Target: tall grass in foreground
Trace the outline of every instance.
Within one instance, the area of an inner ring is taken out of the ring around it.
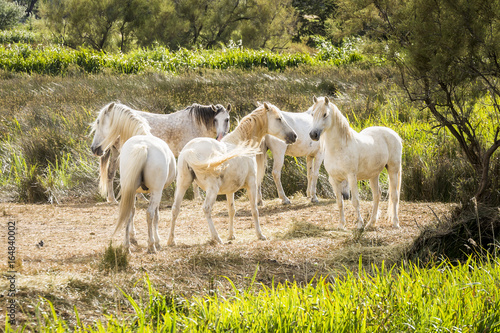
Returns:
[[[144,283],[148,296],[144,299],[136,300],[122,292],[133,310],[133,315],[110,315],[104,320],[88,326],[81,324],[76,308],[74,325],[60,318],[50,302],[42,300],[38,308],[38,327],[25,327],[40,332],[60,332],[73,330],[80,332],[158,332],[173,331],[196,332],[408,332],[495,332],[500,330],[500,266],[497,260],[489,258],[479,263],[470,259],[462,264],[452,265],[446,262],[427,268],[420,268],[416,265],[409,264],[387,269],[384,265],[372,267],[373,274],[367,273],[361,265],[358,273],[347,272],[344,276],[336,278],[316,278],[304,287],[294,283],[256,288],[253,279],[248,290],[238,290],[235,286],[231,295],[217,295],[199,296],[186,299],[159,294],[145,276]],[[17,331],[7,323],[6,332]]]

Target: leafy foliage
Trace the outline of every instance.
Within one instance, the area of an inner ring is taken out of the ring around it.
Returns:
[[[128,74],[152,71],[171,71],[175,72],[190,69],[206,68],[213,69],[227,69],[232,68],[249,69],[261,67],[271,70],[280,70],[301,65],[339,65],[353,63],[362,58],[350,44],[345,49],[339,48],[334,55],[325,56],[323,52],[314,57],[304,53],[276,53],[263,50],[255,50],[231,47],[220,50],[201,50],[189,51],[185,49],[181,49],[176,52],[171,52],[166,48],[158,46],[150,49],[140,49],[126,53],[108,54],[87,49],[72,50],[58,46],[43,46],[33,47],[27,44],[18,43],[11,45],[0,45],[0,68],[10,71],[56,75],[65,74],[72,65],[87,73],[97,73],[109,68],[118,73]]]
[[[14,2],[12,2],[5,0],[0,0],[0,30],[8,29],[16,25],[24,14],[24,8],[18,5]]]

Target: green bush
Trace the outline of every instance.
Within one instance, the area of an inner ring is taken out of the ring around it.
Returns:
[[[0,0],[0,30],[8,29],[12,27],[19,22],[20,19],[24,16],[25,12],[24,8],[16,3],[5,0]]]

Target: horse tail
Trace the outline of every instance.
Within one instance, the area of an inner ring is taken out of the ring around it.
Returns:
[[[100,158],[100,169],[99,190],[102,197],[107,198],[108,186],[108,178],[109,160],[111,155],[111,151],[109,148]]]
[[[196,172],[212,174],[216,174],[224,169],[223,168],[222,164],[236,157],[243,157],[241,156],[253,157],[258,154],[262,152],[260,147],[255,147],[247,145],[239,145],[234,148],[224,153],[220,153],[216,156],[212,156],[206,160],[202,160],[194,150],[186,150],[189,152],[186,156],[185,159],[188,165]]]
[[[142,180],[142,174],[148,155],[148,149],[147,145],[134,145],[128,156],[121,155],[122,161],[127,161],[128,165],[120,170],[121,198],[119,206],[119,214],[117,223],[113,235],[119,230],[121,230],[125,225],[127,228],[130,221],[130,217],[135,205],[135,197],[138,187]]]

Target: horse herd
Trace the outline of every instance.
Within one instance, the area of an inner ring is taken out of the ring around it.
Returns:
[[[394,228],[399,228],[398,209],[401,178],[402,139],[392,130],[385,127],[369,127],[358,133],[350,127],[346,118],[327,97],[313,97],[313,105],[303,113],[283,112],[270,103],[264,103],[240,120],[236,128],[229,134],[229,114],[232,106],[194,104],[183,110],[168,114],[156,114],[134,110],[122,104],[111,103],[102,108],[92,126],[94,136],[91,148],[93,153],[100,157],[100,190],[109,202],[116,202],[113,187],[113,180],[119,163],[121,194],[118,220],[114,233],[125,227],[124,247],[130,251],[130,243],[136,245],[134,221],[136,193],[151,193],[147,210],[148,240],[148,253],[154,253],[161,247],[158,231],[159,207],[163,189],[176,180],[176,186],[172,208],[171,225],[167,245],[175,245],[174,231],[182,200],[188,187],[193,184],[195,198],[200,198],[198,186],[206,192],[203,208],[213,241],[223,243],[212,222],[211,211],[218,194],[226,194],[229,216],[229,239],[234,239],[233,223],[235,214],[234,193],[241,188],[246,188],[250,203],[252,216],[258,238],[264,240],[259,223],[258,204],[262,203],[261,184],[265,170],[266,151],[270,149],[274,156],[273,176],[280,198],[285,205],[290,203],[283,190],[280,179],[285,155],[306,156],[307,164],[307,195],[313,202],[317,202],[316,187],[320,166],[323,160],[335,193],[340,214],[339,228],[345,229],[343,197],[349,193],[345,190],[348,186],[356,212],[358,228],[373,228],[378,218],[378,206],[380,199],[379,175],[385,167],[389,177],[389,200],[388,217]],[[373,210],[369,221],[365,226],[360,213],[357,181],[369,179],[373,195]]]

